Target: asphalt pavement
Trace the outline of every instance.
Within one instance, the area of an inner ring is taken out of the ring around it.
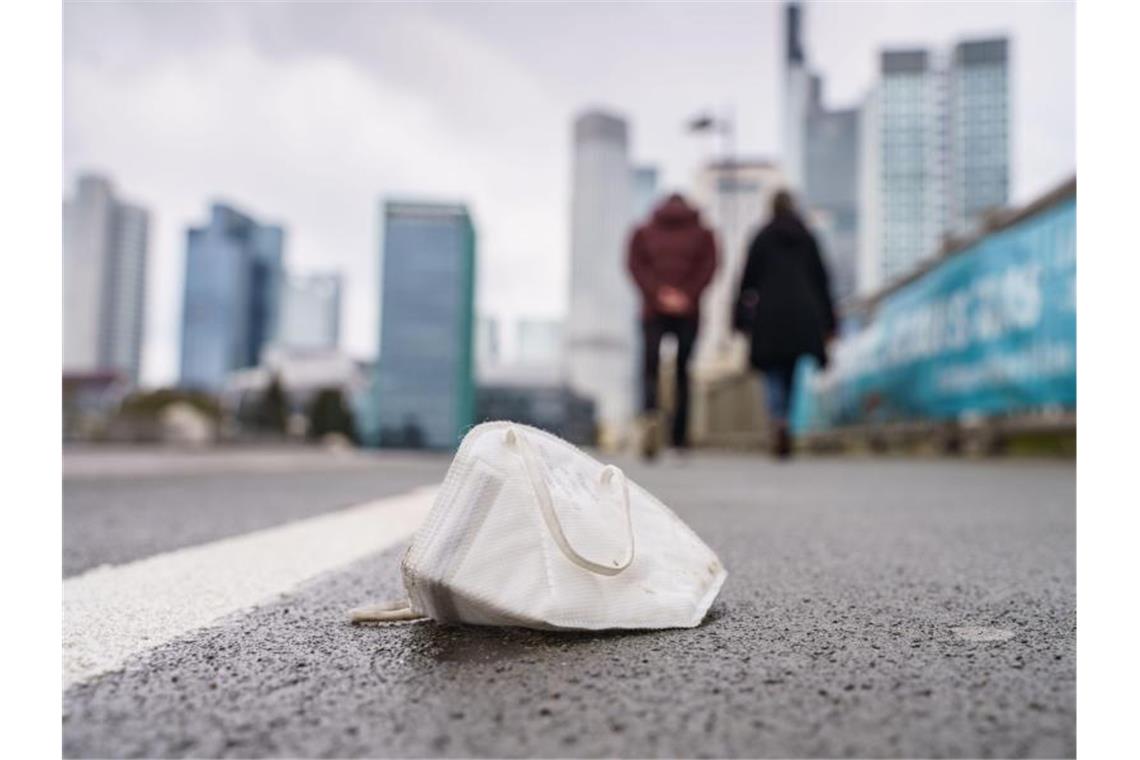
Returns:
[[[121,669],[72,686],[64,693],[63,752],[68,757],[177,756],[500,756],[504,757],[697,756],[1071,757],[1075,755],[1075,470],[1066,462],[851,459],[806,459],[780,466],[752,456],[704,454],[651,467],[623,461],[627,474],[664,500],[716,550],[730,574],[722,593],[699,629],[654,632],[570,634],[415,623],[381,627],[350,627],[344,612],[355,605],[399,594],[399,547],[360,560],[135,656]],[[447,459],[372,455],[348,466],[319,460],[274,471],[273,456],[243,470],[240,457],[189,472],[183,467],[122,468],[102,477],[74,452],[65,482],[65,575],[251,532],[438,480]]]
[[[65,577],[105,564],[115,565],[167,551],[279,525],[442,480],[451,457],[438,454],[386,454],[300,450],[204,451],[114,450],[87,449],[66,454],[63,488],[63,572]]]

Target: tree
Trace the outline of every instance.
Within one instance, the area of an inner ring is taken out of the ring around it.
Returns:
[[[353,415],[347,407],[341,389],[334,387],[320,389],[310,404],[308,412],[309,423],[308,434],[311,439],[318,439],[328,434],[342,434],[350,440],[356,441]]]
[[[221,408],[216,398],[203,392],[169,388],[164,388],[151,391],[138,391],[126,397],[122,403],[119,412],[122,416],[140,419],[157,419],[161,412],[167,405],[178,402],[188,403],[215,422],[221,419],[222,413]]]
[[[261,397],[257,412],[257,426],[259,431],[283,435],[287,432],[288,414],[288,401],[286,393],[278,375],[274,374],[269,385]]]

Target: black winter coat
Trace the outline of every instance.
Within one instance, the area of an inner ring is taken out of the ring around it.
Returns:
[[[775,218],[758,232],[750,245],[733,316],[735,327],[751,336],[751,364],[761,370],[793,364],[802,355],[814,356],[822,365],[826,363],[825,340],[835,332],[836,322],[827,274],[815,239],[799,218],[793,215],[783,215]]]

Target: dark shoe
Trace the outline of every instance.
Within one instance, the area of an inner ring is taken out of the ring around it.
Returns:
[[[779,431],[778,454],[781,459],[790,459],[793,453],[793,444],[791,436],[786,425],[783,425]]]
[[[777,424],[772,443],[772,453],[775,458],[783,460],[789,459],[793,452],[792,439],[788,429],[787,422]]]

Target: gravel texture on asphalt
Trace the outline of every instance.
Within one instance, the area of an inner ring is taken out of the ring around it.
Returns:
[[[367,558],[255,609],[136,658],[123,670],[71,688],[64,696],[63,749],[65,756],[122,756],[764,756],[1075,756],[1075,471],[1069,463],[809,460],[782,467],[744,457],[700,457],[650,468],[627,462],[627,474],[660,496],[716,550],[731,574],[721,596],[698,629],[629,633],[564,634],[418,623],[355,628],[344,622],[347,607],[399,593],[398,550]]]

